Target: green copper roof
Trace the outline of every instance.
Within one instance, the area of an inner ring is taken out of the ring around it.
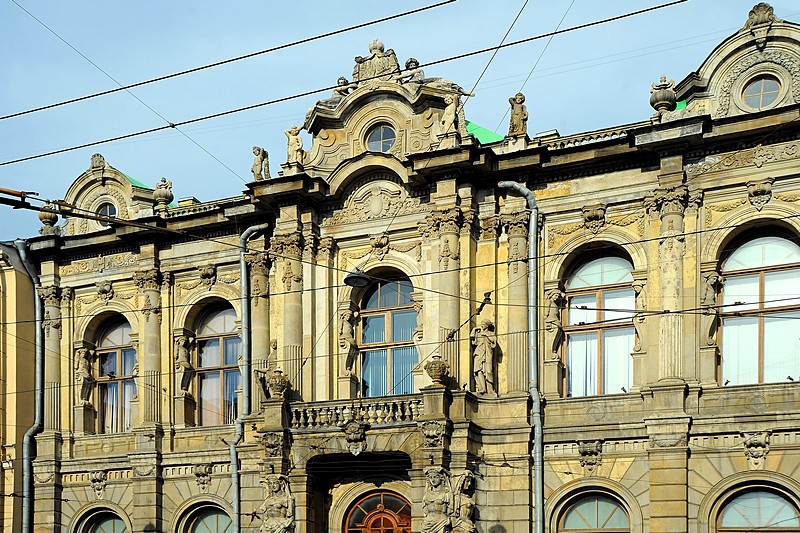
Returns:
[[[151,189],[152,191],[152,187],[150,187],[139,181],[131,177],[124,173],[120,172],[123,176],[124,176],[135,186],[147,189]]]
[[[478,140],[482,144],[489,144],[502,141],[505,137],[474,123],[466,119],[466,128],[467,132]]]
[[[683,109],[687,108],[686,107],[686,100],[682,100],[677,102],[676,103],[675,111]]]

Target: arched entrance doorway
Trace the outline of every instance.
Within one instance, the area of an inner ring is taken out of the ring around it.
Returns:
[[[411,505],[407,500],[395,492],[387,491],[371,492],[361,497],[353,503],[347,513],[343,527],[343,533],[409,533],[411,529]]]

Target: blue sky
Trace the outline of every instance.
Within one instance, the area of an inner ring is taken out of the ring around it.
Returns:
[[[691,0],[683,4],[553,38],[523,89],[522,85],[548,41],[541,40],[500,51],[465,106],[466,118],[502,134],[507,131],[507,99],[521,89],[527,96],[529,134],[552,129],[569,134],[644,120],[653,113],[648,103],[650,84],[664,74],[677,82],[696,69],[716,45],[743,25],[755,0]],[[302,3],[119,1],[16,1],[123,85],[244,54],[428,5],[435,1],[338,2],[307,1]],[[369,42],[377,37],[395,51],[402,65],[409,56],[424,63],[499,44],[525,0],[459,0],[443,7],[246,60],[131,90],[138,98],[170,121],[176,122],[333,85],[341,74],[350,77],[355,55],[366,55]],[[176,131],[172,130],[12,165],[0,166],[0,187],[34,191],[49,199],[62,199],[72,181],[88,167],[91,154],[100,151],[111,165],[151,187],[163,176],[172,181],[175,198],[194,196],[203,201],[239,195],[250,176],[253,144],[269,150],[273,176],[286,156],[284,129],[302,122],[307,109],[327,92],[183,127],[183,131],[222,163]],[[11,1],[0,2],[1,65],[0,116],[118,86]],[[0,162],[164,125],[164,120],[125,91],[0,122]],[[566,13],[562,29],[652,6],[663,2],[623,0],[529,0],[510,34],[510,41],[553,31]],[[490,53],[425,68],[426,76],[446,77],[470,90],[488,61]],[[0,240],[37,235],[40,224],[35,215],[0,206]],[[800,22],[800,5],[794,0],[771,1],[777,17]]]

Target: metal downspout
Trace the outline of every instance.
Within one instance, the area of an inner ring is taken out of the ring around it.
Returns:
[[[241,298],[242,374],[241,378],[242,394],[242,404],[235,422],[235,432],[233,440],[229,442],[231,480],[233,533],[241,532],[241,503],[239,465],[237,445],[243,440],[244,424],[243,417],[250,415],[251,395],[251,337],[250,294],[249,277],[245,258],[246,246],[248,239],[257,233],[266,230],[270,224],[265,223],[247,228],[240,237],[240,276]]]
[[[532,422],[534,433],[532,454],[534,475],[534,533],[544,533],[544,497],[542,409],[539,391],[538,323],[538,207],[533,193],[521,184],[514,182],[504,181],[498,183],[498,187],[514,190],[526,199],[530,212],[528,238],[528,312],[529,336],[529,391],[532,401]]]
[[[33,499],[34,487],[33,478],[34,438],[41,430],[43,426],[44,400],[44,360],[42,322],[43,313],[42,304],[38,294],[40,281],[35,268],[27,255],[27,242],[18,238],[14,242],[24,266],[34,286],[35,336],[34,417],[33,425],[25,432],[23,440],[23,464],[22,533],[33,533]]]

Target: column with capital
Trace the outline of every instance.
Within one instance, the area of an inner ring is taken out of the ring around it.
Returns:
[[[528,265],[528,228],[530,212],[526,210],[504,216],[503,221],[508,238],[508,285],[507,290],[509,307],[507,323],[508,391],[512,392],[528,392],[529,363],[528,346],[528,316],[527,312],[528,296],[528,268],[535,268],[535,265]]]
[[[269,358],[272,351],[271,346],[269,316],[270,310],[269,275],[270,261],[267,252],[253,252],[245,255],[250,277],[250,294],[249,303],[251,311],[251,320],[250,329],[251,333],[252,367],[252,378],[253,382],[251,387],[252,397],[251,412],[257,412],[260,408],[261,401],[266,399],[260,380],[264,379],[265,373],[270,365]]]
[[[44,304],[44,312],[42,326],[44,334],[45,409],[44,424],[44,431],[60,431],[61,427],[60,407],[61,381],[61,351],[60,344],[62,336],[61,303],[61,288],[55,285],[40,288],[38,292]]]
[[[142,412],[140,419],[144,424],[161,422],[160,402],[161,392],[161,340],[160,336],[161,314],[160,290],[162,275],[157,268],[136,271],[133,275],[133,280],[139,290],[140,311],[143,317],[141,321],[142,328],[137,356],[138,377],[137,382],[137,395]]]
[[[275,235],[270,240],[270,254],[276,266],[276,277],[282,292],[283,308],[283,315],[282,348],[279,354],[277,365],[291,381],[292,395],[296,397],[302,394],[303,377],[302,366],[303,320],[302,297],[303,280],[302,257],[303,242],[302,235],[297,231],[289,234]]]

